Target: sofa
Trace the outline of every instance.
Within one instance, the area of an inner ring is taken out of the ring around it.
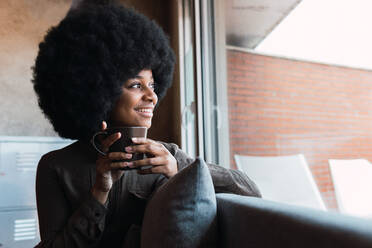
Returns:
[[[218,247],[268,247],[319,248],[323,247],[352,248],[362,248],[372,247],[372,220],[368,220],[339,214],[334,212],[329,212],[269,201],[264,199],[227,194],[217,194],[217,211],[218,233]]]
[[[283,247],[303,248],[312,247],[362,248],[372,247],[372,221],[325,211],[279,203],[259,198],[222,193],[215,194],[211,177],[208,168],[202,159],[196,159],[194,163],[181,171],[158,190],[149,201],[146,208],[141,231],[141,247],[145,248],[168,247],[183,247],[187,248],[202,247]]]

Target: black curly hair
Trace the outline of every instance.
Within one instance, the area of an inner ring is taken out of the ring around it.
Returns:
[[[153,21],[133,10],[117,4],[86,6],[82,9],[72,11],[56,26],[50,29],[39,46],[39,52],[33,67],[33,82],[39,105],[45,115],[51,122],[55,130],[61,137],[88,141],[94,133],[100,130],[101,122],[108,119],[111,111],[122,92],[122,86],[124,82],[138,74],[142,69],[152,69],[155,85],[155,92],[160,100],[165,94],[172,82],[175,57],[168,40],[162,29]]]

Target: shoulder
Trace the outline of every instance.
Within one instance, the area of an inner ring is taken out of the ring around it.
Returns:
[[[160,141],[156,141],[158,142],[164,146],[174,157],[185,156],[187,156],[187,154],[181,150],[177,144],[172,143],[168,143]]]
[[[89,157],[89,147],[81,142],[77,141],[69,145],[60,149],[51,151],[43,155],[40,160],[38,166],[38,170],[47,169],[61,169],[59,168],[64,167],[71,165],[76,164],[76,162],[80,162],[89,158],[92,154]]]
[[[54,150],[47,153],[42,156],[40,161],[39,163],[45,164],[45,163],[49,164],[64,158],[74,153],[78,145],[78,142],[74,142],[74,143],[60,149]]]
[[[159,142],[159,143],[163,144],[166,149],[174,156],[177,161],[179,170],[182,169],[188,165],[189,165],[194,162],[195,159],[191,157],[178,147],[179,146],[173,143]]]
[[[156,141],[159,143],[163,145],[168,151],[172,153],[173,156],[177,151],[178,150],[180,150],[177,144],[172,143],[168,143],[160,141]]]

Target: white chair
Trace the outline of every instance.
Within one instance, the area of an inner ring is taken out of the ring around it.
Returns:
[[[334,159],[330,159],[329,162],[330,169],[335,191],[336,198],[340,212],[346,214],[362,217],[372,218],[372,166],[368,160],[364,159],[339,160]]]
[[[326,210],[326,208],[303,155],[299,154],[297,155],[268,157],[254,156],[236,155],[234,156],[238,169],[246,173],[257,185],[261,192],[264,199],[285,203],[309,207],[322,210]]]

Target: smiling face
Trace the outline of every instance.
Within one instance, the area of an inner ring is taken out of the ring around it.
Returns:
[[[123,90],[122,94],[111,112],[110,123],[113,126],[142,126],[150,128],[153,115],[153,111],[156,104],[158,100],[157,96],[154,91],[154,81],[151,70],[141,70],[136,77],[127,80],[123,85]]]

